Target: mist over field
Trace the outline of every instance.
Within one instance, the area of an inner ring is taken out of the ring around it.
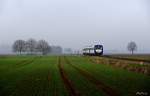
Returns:
[[[87,45],[100,44],[104,45],[104,52],[109,53],[127,53],[127,44],[131,41],[135,41],[138,47],[137,53],[150,53],[150,44],[149,46],[150,37],[149,39],[150,33],[150,0],[0,0],[0,53],[3,54],[12,52],[11,47],[15,40],[20,39],[27,40],[31,38],[35,38],[37,40],[43,39],[47,41],[51,45],[59,45],[65,48],[71,48],[74,50],[80,50]]]
[[[150,96],[150,43],[150,0],[0,0],[0,96]]]

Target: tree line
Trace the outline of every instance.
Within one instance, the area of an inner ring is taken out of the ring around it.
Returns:
[[[15,52],[21,54],[39,54],[46,55],[50,53],[53,54],[62,54],[62,48],[59,46],[50,46],[47,41],[43,40],[36,41],[35,39],[30,39],[26,41],[24,40],[16,40],[13,45],[12,48],[13,48],[13,52]],[[134,51],[138,50],[137,49],[137,46],[135,42],[134,41],[130,41],[132,42],[129,42],[127,47],[128,51],[130,51],[133,55]]]
[[[13,52],[16,52],[20,54],[24,53],[29,54],[40,54],[44,55],[48,54],[51,50],[51,48],[47,41],[43,40],[36,41],[35,39],[30,39],[26,41],[24,40],[16,40],[13,45],[12,48],[13,48]]]

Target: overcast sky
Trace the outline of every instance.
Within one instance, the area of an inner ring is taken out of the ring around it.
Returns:
[[[139,47],[137,48],[141,51],[145,51],[150,52],[150,0],[0,0],[0,45],[8,45],[13,43],[17,39],[22,39],[26,40],[30,38],[34,38],[38,40],[43,39],[47,40],[51,45],[60,45],[65,48],[81,49],[85,46],[99,43],[104,45],[105,50],[126,50],[127,43],[130,41],[135,41]]]

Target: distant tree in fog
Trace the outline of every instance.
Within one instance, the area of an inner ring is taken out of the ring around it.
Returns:
[[[65,48],[64,51],[65,54],[72,54],[73,52],[71,48]]]
[[[61,46],[57,46],[56,48],[58,53],[61,54],[62,54],[62,47]]]
[[[51,46],[51,54],[58,55],[62,54],[62,47],[60,46]]]
[[[131,41],[130,43],[129,41],[127,48],[128,48],[128,52],[129,51],[133,54],[135,53],[133,52],[137,50],[137,46],[135,42]]]
[[[40,40],[39,42],[38,40],[37,47],[37,51],[42,53],[44,55],[48,54],[50,51],[50,47],[48,43],[44,40]]]
[[[23,40],[16,40],[13,45],[13,51],[15,52],[19,52],[20,54],[25,51],[26,42]]]
[[[38,51],[36,50],[37,46],[37,43],[35,39],[28,39],[30,40],[26,41],[26,52],[30,52],[30,54],[34,54],[32,53]]]

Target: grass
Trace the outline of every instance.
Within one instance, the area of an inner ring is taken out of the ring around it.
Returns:
[[[75,57],[73,57],[69,59],[71,60],[69,61],[73,62],[73,64],[88,71],[89,72],[98,79],[102,81],[109,86],[111,86],[115,89],[119,91],[123,96],[131,96],[129,95],[133,96],[137,93],[136,92],[142,91],[143,92],[148,92],[150,88],[150,86],[147,84],[150,84],[150,77],[145,75],[132,72],[127,71],[119,68],[115,68],[108,65],[102,64],[95,64],[91,62],[89,62],[88,58],[78,57],[79,58]]]
[[[65,90],[64,86],[60,77],[58,69],[56,63],[57,65],[57,57],[41,57],[43,58],[36,57],[35,61],[29,64],[26,64],[20,67],[16,66],[17,63],[20,62],[25,59],[32,60],[30,59],[34,57],[29,57],[19,58],[21,57],[15,58],[15,56],[12,60],[12,58],[8,59],[7,57],[6,62],[3,62],[6,60],[1,60],[4,61],[0,63],[0,67],[2,65],[0,72],[0,83],[1,89],[0,96],[54,96],[55,93],[58,93],[58,95],[62,94],[65,96],[67,96]],[[11,63],[8,63],[9,62]],[[10,71],[7,71],[8,70]]]
[[[35,56],[1,56],[0,59],[0,96],[69,96],[69,91],[68,91],[60,73],[59,66],[58,68],[59,61],[57,56],[45,56],[41,57]],[[68,61],[73,65],[81,69],[81,70],[85,70],[95,78],[100,81],[102,82],[106,85],[118,91],[121,95],[122,96],[135,96],[136,92],[147,92],[150,94],[149,90],[150,88],[149,83],[150,85],[150,77],[145,75],[127,71],[119,68],[115,68],[108,65],[102,64],[96,64],[89,61],[89,58],[84,57],[72,56],[67,56]],[[68,63],[64,57],[60,57],[61,59],[61,63],[66,74],[67,79],[69,80],[72,85],[73,89],[78,91],[81,95],[88,96],[104,96],[106,95],[104,91],[102,90],[97,89],[97,88],[96,84],[95,84],[89,80],[84,76],[77,70],[68,64]]]
[[[73,68],[68,64],[66,64],[68,63],[64,61],[63,63],[64,65],[64,69],[66,72],[69,79],[70,77],[70,79],[75,86],[76,90],[77,88],[78,90],[82,95],[89,96],[105,96],[105,94],[101,91],[97,90],[95,85],[90,82],[85,78],[76,70]]]

